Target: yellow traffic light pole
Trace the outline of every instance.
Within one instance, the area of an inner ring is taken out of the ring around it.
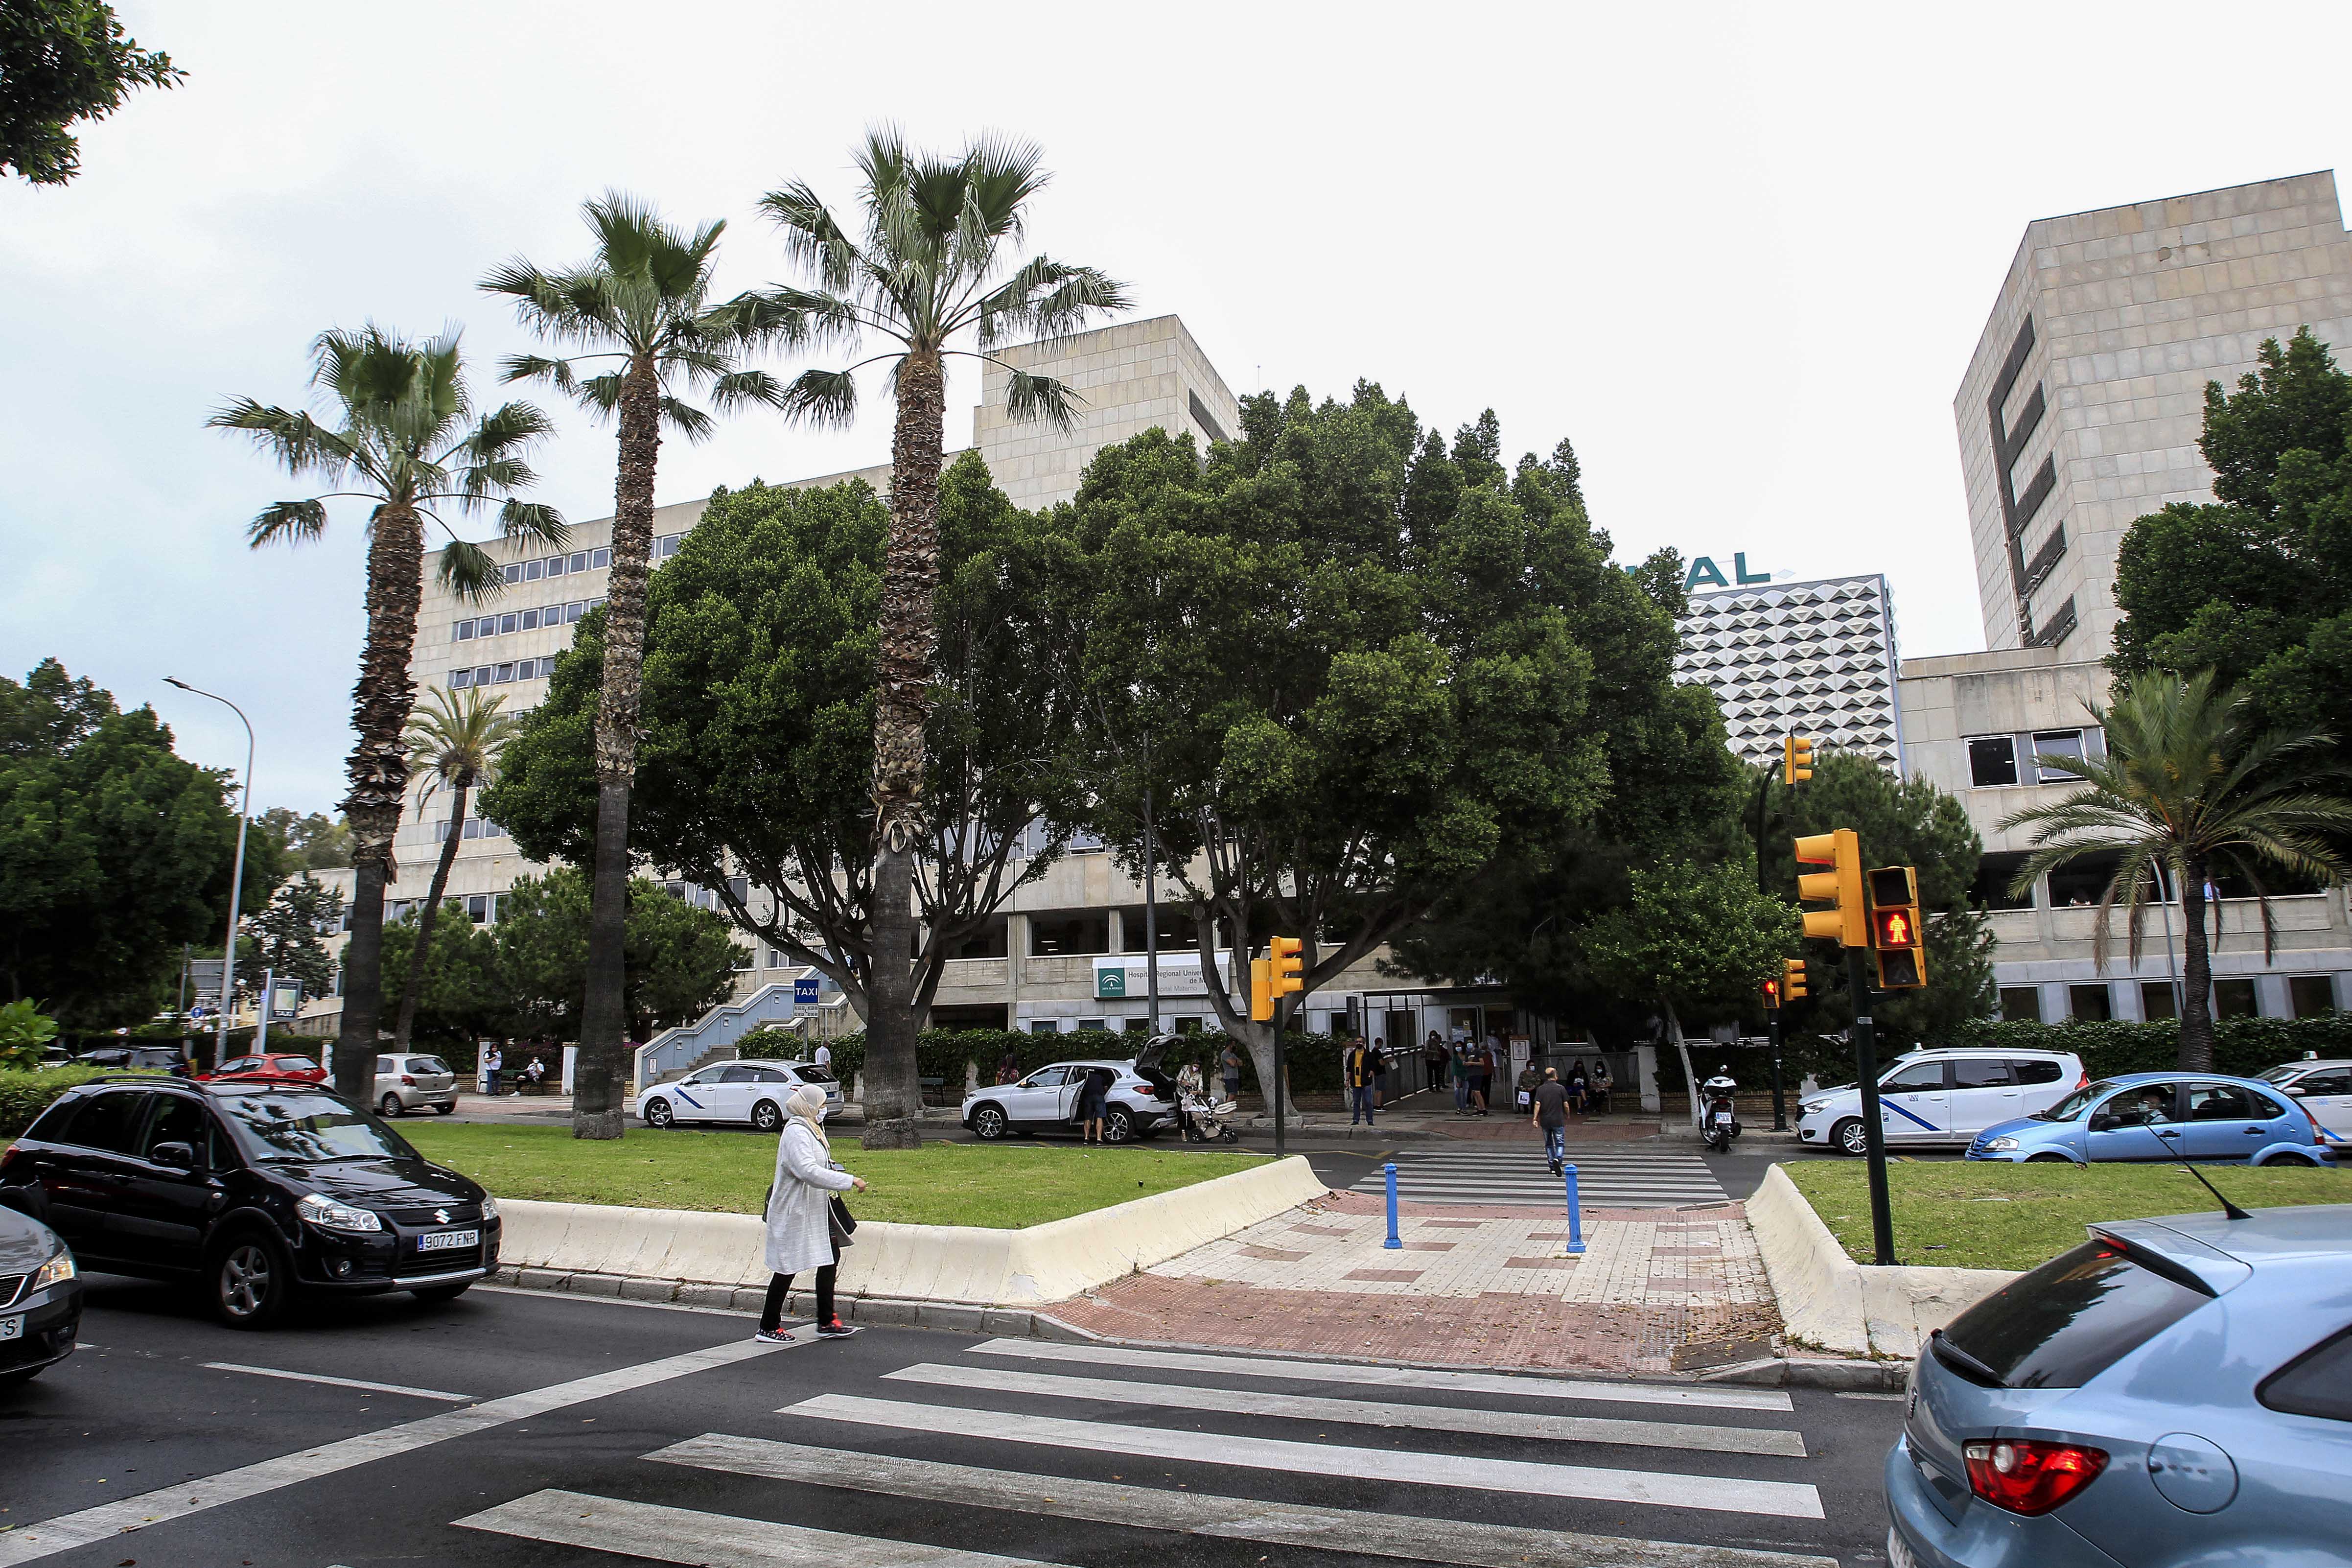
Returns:
[[[1286,1079],[1283,1029],[1276,1018],[1279,998],[1304,991],[1302,966],[1303,942],[1300,938],[1271,937],[1267,957],[1252,961],[1252,1020],[1275,1022],[1273,1053],[1273,1083],[1267,1089],[1274,1110],[1276,1152],[1278,1158],[1286,1152],[1286,1124],[1285,1107]]]
[[[1784,997],[1774,992],[1768,996],[1768,1029],[1770,1044],[1770,1077],[1776,1132],[1788,1131],[1782,1057],[1782,1037],[1780,1013],[1785,1002],[1803,995],[1801,961],[1798,961],[1796,982]],[[1809,737],[1785,735],[1780,780],[1790,789],[1812,776],[1813,742]],[[1770,892],[1765,858],[1766,808],[1771,777],[1769,773],[1759,782],[1755,816],[1755,852],[1760,894]]]
[[[1855,1012],[1853,1032],[1867,1160],[1875,1263],[1893,1266],[1895,1258],[1875,1056],[1870,978],[1871,923],[1864,895],[1864,876],[1857,834],[1849,828],[1796,839],[1795,858],[1801,866],[1825,866],[1829,870],[1800,874],[1799,900],[1829,904],[1829,909],[1804,910],[1804,934],[1809,938],[1835,940],[1844,950]]]

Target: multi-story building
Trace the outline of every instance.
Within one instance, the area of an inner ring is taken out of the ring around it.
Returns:
[[[1804,734],[1821,746],[1855,752],[1899,771],[1902,728],[1896,696],[1896,653],[1891,594],[1883,574],[1764,584],[1691,595],[1682,631],[1675,674],[1684,682],[1707,685],[1718,698],[1731,751],[1751,764],[1779,761],[1784,736]]]

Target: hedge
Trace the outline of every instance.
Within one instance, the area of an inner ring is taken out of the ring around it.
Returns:
[[[1022,1074],[1057,1061],[1091,1058],[1121,1059],[1133,1057],[1140,1039],[1136,1034],[1102,1031],[1038,1034],[1017,1030],[925,1030],[917,1036],[918,1073],[957,1088],[964,1082],[966,1062],[977,1067],[982,1082],[993,1082],[997,1065],[1009,1047]],[[1331,1035],[1291,1033],[1285,1041],[1293,1093],[1339,1089],[1343,1040]],[[786,1060],[805,1058],[814,1045],[793,1032],[772,1027],[753,1031],[736,1043],[740,1057]],[[1162,1058],[1171,1072],[1192,1060],[1210,1075],[1229,1037],[1220,1031],[1177,1036]],[[829,1041],[835,1077],[853,1084],[865,1061],[865,1036],[859,1032]],[[1244,1083],[1255,1088],[1255,1071],[1246,1048],[1242,1050]]]
[[[53,1100],[68,1089],[100,1076],[98,1071],[82,1066],[38,1071],[0,1071],[0,1136],[12,1138],[23,1132]]]

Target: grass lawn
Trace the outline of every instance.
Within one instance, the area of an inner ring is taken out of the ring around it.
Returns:
[[[1192,1184],[1261,1163],[1262,1156],[1156,1152],[1144,1148],[930,1143],[917,1151],[863,1151],[850,1131],[833,1136],[834,1155],[844,1167],[869,1182],[869,1191],[847,1195],[859,1220],[1016,1229]],[[404,1121],[397,1129],[427,1157],[475,1178],[499,1197],[759,1214],[774,1168],[776,1139],[738,1132],[632,1130],[622,1141],[603,1142],[574,1140],[566,1127]]]
[[[2215,1210],[2211,1196],[2177,1165],[1963,1163],[1890,1161],[1887,1171],[1896,1257],[1903,1264],[2024,1270],[2084,1240],[2085,1224]],[[1866,1164],[1861,1160],[1809,1160],[1788,1163],[1783,1168],[1856,1262],[1870,1262],[1872,1251]],[[2312,1204],[2352,1203],[2352,1173],[2325,1169],[2260,1169],[2225,1166],[2201,1168],[2212,1184],[2245,1209]]]

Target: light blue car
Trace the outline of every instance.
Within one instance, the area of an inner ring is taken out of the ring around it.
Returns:
[[[2154,1072],[2123,1075],[2084,1085],[2041,1112],[1990,1126],[1968,1147],[1967,1159],[2019,1162],[2179,1161],[2230,1163],[2334,1165],[2335,1160],[2323,1131],[2302,1106],[2263,1081],[2201,1073]]]
[[[2002,1288],[1933,1335],[1913,1367],[1904,1432],[1885,1463],[1892,1568],[2340,1568],[2352,1557],[2352,1205],[2268,1209],[2236,1220],[2213,1213],[2090,1226],[2090,1240]]]

